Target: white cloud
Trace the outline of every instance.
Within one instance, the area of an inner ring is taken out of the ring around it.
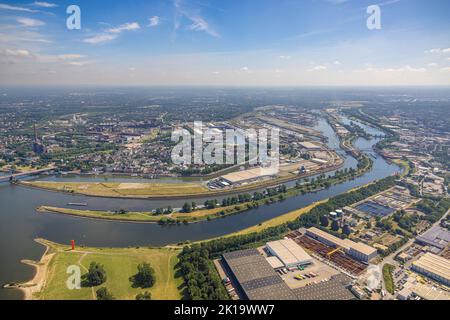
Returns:
[[[249,68],[244,66],[245,67],[241,67],[239,70],[243,72],[249,72],[250,71]]]
[[[337,60],[332,63],[335,65],[341,65],[341,62]]]
[[[439,65],[436,63],[429,63],[428,66],[431,67],[436,67]]]
[[[15,11],[28,12],[33,13],[36,12],[40,12],[37,10],[33,10],[28,8],[16,6],[0,3],[0,10],[8,10]]]
[[[30,31],[25,32],[19,31],[21,32],[7,33],[0,33],[0,42],[7,43],[31,42],[42,43],[52,43],[52,41],[47,39],[42,35],[38,33],[34,32],[28,32]]]
[[[323,71],[327,70],[327,67],[323,65],[320,65],[313,67],[307,71]]]
[[[27,27],[37,27],[45,25],[45,21],[44,23],[43,21],[30,18],[18,18],[17,20],[22,26]]]
[[[128,67],[128,71],[129,71],[133,72],[137,70],[135,67],[130,67],[129,69]]]
[[[155,27],[159,25],[160,23],[160,17],[158,16],[152,16],[154,17],[149,18],[149,23],[150,21],[149,26],[151,27]]]
[[[74,60],[81,59],[86,57],[85,55],[77,54],[60,54],[62,55],[57,55],[57,58],[60,60],[64,60],[62,61],[69,60]]]
[[[103,33],[92,36],[87,38],[82,41],[89,44],[98,44],[108,42],[117,39],[119,34],[126,31],[132,31],[137,30],[141,28],[138,22],[131,22],[129,23],[125,23],[117,27],[108,29]]]
[[[125,23],[119,26],[120,27],[112,28],[107,30],[108,33],[121,33],[124,31],[131,31],[140,29],[140,27],[139,23],[135,22],[130,22],[132,23]]]
[[[85,43],[92,44],[98,44],[111,41],[117,38],[117,35],[111,34],[101,34],[91,37],[87,38],[83,40]]]
[[[42,1],[36,1],[33,3],[36,7],[37,6],[45,8],[53,8],[58,6],[57,4],[53,3],[46,2]]]
[[[280,55],[279,58],[283,60],[288,60],[292,58],[291,56],[285,55]]]
[[[67,62],[66,65],[78,67],[81,67],[86,65],[90,63],[87,61],[69,61],[71,62]]]
[[[444,67],[446,68],[441,68],[440,71],[443,72],[450,72],[450,67]]]
[[[6,49],[0,50],[0,62],[5,62],[11,64],[33,63],[37,66],[46,65],[60,65],[73,66],[80,67],[92,63],[84,58],[88,57],[86,55],[69,53],[68,54],[50,55],[37,53],[26,49],[11,49]]]
[[[432,49],[426,50],[425,53],[450,53],[450,48],[434,48]]]
[[[427,69],[422,67],[413,67],[409,65],[407,65],[402,67],[396,68],[378,68],[370,66],[365,69],[361,70],[356,70],[356,72],[362,72],[381,73],[402,73],[406,72],[417,73],[422,73],[427,71]]]
[[[206,20],[198,14],[193,12],[193,11],[186,8],[183,4],[182,0],[175,0],[174,3],[175,11],[176,13],[174,21],[174,29],[178,30],[181,24],[180,18],[183,17],[187,18],[192,23],[188,26],[188,30],[195,31],[201,31],[206,33],[217,38],[221,35],[213,28],[212,28]]]
[[[193,23],[188,27],[190,30],[199,31],[203,31],[210,35],[214,37],[219,37],[219,34],[209,26],[209,24],[201,17],[195,16],[197,17],[190,17]]]
[[[30,51],[23,49],[2,49],[4,50],[0,50],[0,55],[3,56],[9,57],[24,58],[28,58],[33,56]]]

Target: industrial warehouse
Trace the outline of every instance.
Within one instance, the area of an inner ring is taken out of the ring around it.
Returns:
[[[229,290],[230,294],[236,292],[240,299],[257,300],[345,300],[356,299],[350,290],[351,282],[350,278],[319,261],[313,258],[292,239],[282,239],[284,240],[270,242],[258,249],[247,249],[223,254],[221,261],[216,264],[220,275],[224,277],[224,282],[233,285]]]
[[[427,231],[421,235],[419,235],[416,239],[417,242],[422,245],[428,246],[428,251],[437,254],[444,249],[449,246],[450,242],[450,232],[440,226],[436,225],[431,228]]]
[[[416,272],[424,275],[430,278],[447,286],[450,286],[450,262],[449,260],[431,253],[427,253],[415,261],[412,265],[412,270]]]
[[[365,263],[367,263],[378,255],[376,249],[365,244],[359,242],[355,242],[348,239],[341,239],[319,229],[314,227],[312,227],[306,231],[306,235],[321,242],[338,249],[341,248],[349,255],[354,258]]]
[[[244,299],[255,300],[294,300],[296,298],[290,289],[257,249],[249,249],[223,254],[223,260],[226,266],[239,285],[238,289]]]
[[[270,167],[266,168],[258,167],[259,168],[254,168],[231,173],[222,176],[217,179],[211,180],[208,184],[209,189],[215,189],[231,187],[250,183],[255,182],[266,179],[276,176],[278,172],[275,167]]]
[[[267,243],[266,248],[274,257],[269,257],[272,258],[278,259],[283,267],[291,268],[290,267],[307,265],[312,263],[312,258],[298,245],[291,239],[283,239],[285,240],[276,241]]]

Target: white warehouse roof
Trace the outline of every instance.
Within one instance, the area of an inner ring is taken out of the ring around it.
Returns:
[[[282,261],[285,266],[290,266],[298,264],[303,264],[312,263],[312,258],[296,243],[291,239],[285,239],[283,240],[275,241],[267,243],[267,248],[276,256]]]

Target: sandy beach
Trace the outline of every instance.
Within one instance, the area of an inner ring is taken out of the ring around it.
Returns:
[[[36,242],[46,247],[46,249],[40,261],[24,260],[20,261],[23,263],[34,267],[36,271],[34,277],[29,281],[23,283],[15,284],[11,284],[8,288],[13,288],[21,290],[24,294],[24,300],[33,300],[35,294],[41,291],[45,284],[48,266],[55,253],[50,253],[49,250],[50,248],[46,242],[42,239],[35,239]]]

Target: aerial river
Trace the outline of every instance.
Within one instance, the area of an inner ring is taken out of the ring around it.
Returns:
[[[68,244],[73,239],[78,244],[103,247],[120,247],[149,245],[158,246],[189,240],[194,241],[220,236],[241,230],[323,199],[337,195],[351,189],[388,176],[400,170],[398,166],[390,164],[373,152],[372,147],[378,139],[367,140],[360,138],[355,141],[355,146],[366,153],[372,154],[374,164],[371,171],[360,177],[318,192],[289,198],[284,201],[268,206],[262,206],[234,216],[186,225],[162,226],[155,224],[142,224],[92,220],[55,214],[37,213],[35,209],[41,205],[65,207],[70,202],[81,202],[89,204],[87,209],[97,209],[114,210],[121,209],[142,211],[170,205],[175,208],[181,207],[185,200],[146,200],[98,198],[52,192],[13,185],[6,183],[0,184],[0,285],[9,282],[23,282],[33,277],[34,268],[19,262],[23,259],[39,260],[44,251],[43,247],[33,241],[37,237]],[[320,120],[315,129],[320,130],[328,137],[328,146],[345,157],[344,168],[356,167],[357,162],[339,148],[339,140],[332,129],[325,120]],[[100,177],[65,177],[43,176],[38,179],[61,181],[106,181]],[[0,299],[21,299],[21,292],[16,290],[0,289]],[[372,134],[383,134],[376,129],[359,124]],[[143,179],[108,178],[108,181],[130,181]],[[168,179],[166,183],[178,183],[177,179]],[[205,199],[194,199],[197,203],[202,204]]]

